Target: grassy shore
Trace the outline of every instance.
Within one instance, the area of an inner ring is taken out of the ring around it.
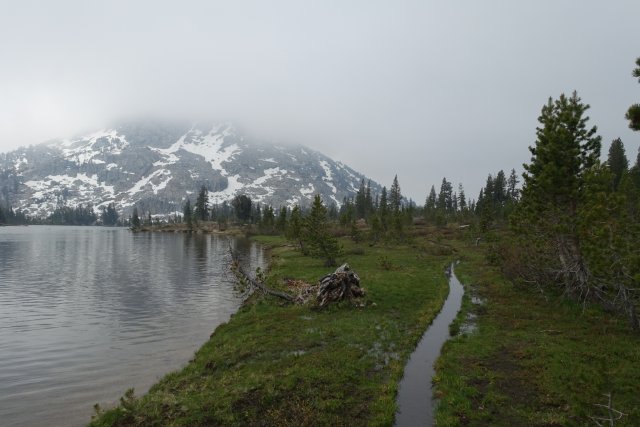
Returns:
[[[458,327],[468,317],[475,317],[476,331],[458,336],[446,343],[437,365],[437,393],[442,399],[436,415],[438,425],[510,426],[559,425],[597,425],[590,417],[607,417],[609,412],[597,404],[608,404],[608,398],[603,394],[612,393],[612,407],[627,414],[614,425],[640,426],[640,336],[631,332],[625,320],[595,308],[585,308],[548,292],[544,295],[536,288],[514,285],[503,278],[496,269],[486,266],[482,247],[465,247],[462,263],[455,270],[469,291],[458,322]],[[481,299],[482,304],[472,304],[471,295]]]
[[[360,276],[367,294],[363,308],[345,302],[320,310],[307,306],[292,306],[268,296],[254,296],[227,323],[220,326],[184,369],[167,375],[143,397],[125,396],[117,408],[104,412],[93,422],[92,426],[131,425],[296,425],[392,425],[396,408],[395,396],[405,363],[427,326],[439,311],[449,289],[442,269],[451,258],[451,250],[430,242],[408,246],[358,246],[344,239],[345,259]],[[258,237],[265,244],[271,246],[272,261],[267,280],[272,287],[283,287],[283,277],[314,281],[331,270],[323,266],[321,261],[302,256],[280,237]]]
[[[136,232],[157,232],[180,233],[211,234],[218,234],[236,236],[245,236],[250,229],[250,227],[236,224],[221,226],[217,222],[209,221],[199,221],[194,223],[190,226],[185,223],[165,223],[149,225],[150,224],[142,224],[139,229],[133,230]]]
[[[485,261],[484,246],[474,247],[472,237],[453,229],[416,229],[413,245],[368,247],[344,239],[345,258],[360,275],[367,292],[364,308],[344,303],[321,310],[306,306],[293,306],[263,295],[253,296],[227,324],[220,326],[184,369],[166,376],[142,398],[124,397],[119,407],[101,414],[92,425],[392,425],[396,408],[394,395],[406,361],[424,331],[440,309],[448,290],[442,268],[452,260],[461,259],[455,272],[467,288],[461,314],[451,328],[455,337],[446,343],[437,365],[436,394],[441,400],[435,415],[439,426],[596,425],[591,417],[607,417],[607,393],[612,393],[612,407],[626,414],[616,425],[640,426],[640,337],[629,330],[625,320],[595,308],[585,308],[552,293],[510,283]],[[284,277],[314,281],[329,271],[320,261],[304,257],[279,237],[255,237],[273,250],[268,280],[270,287],[282,287]],[[469,333],[469,317],[476,328]]]

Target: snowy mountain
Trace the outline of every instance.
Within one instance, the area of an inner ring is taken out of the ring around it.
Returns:
[[[128,215],[134,206],[157,215],[179,211],[188,196],[193,202],[201,185],[208,187],[211,205],[230,200],[236,195],[245,194],[254,201],[279,206],[308,205],[315,194],[320,194],[325,202],[340,205],[344,197],[353,197],[364,177],[347,166],[306,147],[276,145],[246,139],[232,124],[198,125],[134,122],[71,139],[51,141],[0,155],[0,202],[24,210],[30,215],[46,216],[58,206],[94,205],[95,210],[112,202],[122,214]],[[372,182],[372,192],[378,192],[380,187]]]

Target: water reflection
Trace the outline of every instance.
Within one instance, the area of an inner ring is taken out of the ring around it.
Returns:
[[[240,302],[225,274],[229,242],[226,237],[166,233],[152,234],[133,234],[123,229],[80,227],[0,227],[0,417],[3,426],[34,425],[81,425],[89,419],[93,402],[112,403],[130,386],[142,393],[163,374],[184,364],[218,324],[228,319]],[[262,251],[252,242],[231,240],[232,245],[243,253],[249,269],[264,263]]]

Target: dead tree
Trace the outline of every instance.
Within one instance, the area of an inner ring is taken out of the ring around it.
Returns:
[[[289,302],[295,302],[295,297],[285,292],[275,290],[265,286],[259,273],[257,277],[253,278],[249,274],[245,272],[235,252],[229,247],[231,258],[231,264],[230,268],[236,277],[239,283],[245,290],[245,294],[248,296],[252,294],[256,289],[262,292],[285,300]]]

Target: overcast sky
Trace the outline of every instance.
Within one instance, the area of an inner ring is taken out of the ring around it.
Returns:
[[[623,115],[631,103],[640,102],[640,84],[631,75],[636,57],[640,56],[640,0],[454,1],[104,1],[56,1],[0,0],[0,152],[101,127],[115,120],[143,114],[233,120],[268,139],[303,143],[347,164],[388,187],[396,173],[404,193],[422,203],[432,183],[438,188],[444,175],[457,186],[460,181],[473,198],[491,171],[518,169],[530,158],[527,147],[534,143],[538,112],[549,97],[575,90],[592,107],[588,114],[601,133],[605,155],[611,140],[621,136],[631,161],[637,156],[640,134],[629,131]]]

